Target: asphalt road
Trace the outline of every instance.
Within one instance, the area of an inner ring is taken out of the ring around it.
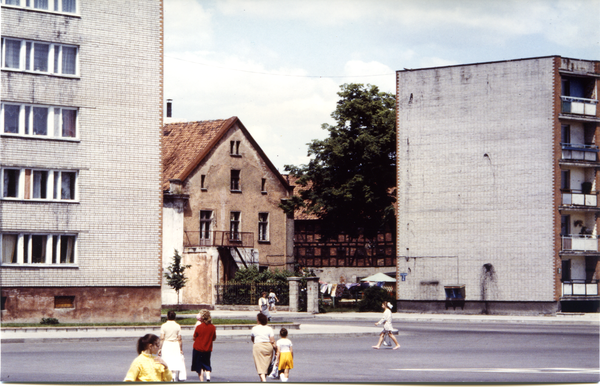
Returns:
[[[395,352],[390,349],[375,350],[370,347],[376,343],[377,337],[294,337],[292,332],[290,337],[294,344],[294,368],[290,374],[290,382],[355,382],[362,383],[385,382],[407,383],[416,382],[485,382],[596,383],[600,381],[599,366],[599,330],[597,326],[470,323],[413,323],[398,325],[401,348]],[[121,382],[136,354],[134,340],[123,341],[97,341],[1,344],[1,382]],[[251,343],[249,339],[217,339],[212,356],[212,382],[258,382],[251,355]],[[185,340],[184,347],[188,369],[191,361],[191,341]],[[188,372],[188,382],[198,382],[196,373]]]

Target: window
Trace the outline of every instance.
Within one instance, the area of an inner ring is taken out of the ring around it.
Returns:
[[[230,155],[233,156],[240,156],[239,149],[240,145],[240,141],[230,141]]]
[[[2,38],[2,50],[3,58],[2,67],[5,69],[46,73],[71,76],[78,73],[78,46],[65,45],[45,42],[18,40],[20,39]]]
[[[570,125],[561,125],[561,143],[564,144],[570,144],[571,140],[570,141],[571,136]]]
[[[5,5],[7,5],[44,11],[66,13],[75,14],[77,10],[77,0],[4,0],[1,2]]]
[[[231,191],[241,191],[240,182],[240,170],[231,170]]]
[[[2,263],[17,263],[17,242],[18,234],[2,234]]]
[[[207,190],[206,183],[206,175],[201,175],[201,190]]]
[[[19,187],[20,177],[21,171],[16,169],[2,169],[3,181],[3,198],[19,198]]]
[[[266,189],[266,180],[267,179],[263,178],[261,180],[261,191],[262,193],[266,193],[267,192]]]
[[[76,235],[54,234],[31,234],[3,233],[1,238],[2,264],[53,264],[57,265],[64,264],[75,264]]]
[[[241,213],[239,212],[231,212],[230,215],[230,240],[239,241],[240,239],[240,221]]]
[[[9,134],[29,136],[38,136],[55,138],[72,139],[76,138],[77,132],[77,109],[69,108],[3,103],[0,118],[4,134]]]
[[[258,241],[263,241],[261,242],[269,241],[269,232],[268,213],[259,213],[258,216]]]
[[[561,190],[565,190],[566,191],[570,190],[570,170],[561,170]]]
[[[200,238],[203,240],[210,240],[211,238],[211,229],[212,215],[212,211],[201,211],[200,214]]]
[[[54,299],[54,307],[55,309],[62,308],[74,308],[74,301],[75,297],[73,296],[55,296]]]
[[[74,201],[77,197],[77,179],[78,173],[74,171],[44,170],[20,169],[10,169],[6,168],[2,170],[3,180],[3,198],[10,198],[30,200],[45,200]],[[21,175],[23,175],[24,179],[20,179]]]

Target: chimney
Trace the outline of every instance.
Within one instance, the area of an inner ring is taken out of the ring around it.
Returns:
[[[168,118],[172,117],[172,99],[167,99],[167,106],[166,117],[168,117]]]

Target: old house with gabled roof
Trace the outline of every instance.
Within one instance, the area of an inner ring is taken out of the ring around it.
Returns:
[[[223,120],[171,123],[163,126],[163,270],[168,268],[176,249],[182,257],[182,264],[191,266],[185,273],[189,280],[180,295],[179,303],[193,305],[213,305],[215,301],[215,284],[231,280],[238,269],[254,265],[262,269],[293,269],[293,251],[294,219],[285,215],[279,204],[291,196],[292,189],[286,180],[277,170],[238,118],[233,117]],[[163,304],[177,304],[177,294],[163,281]]]

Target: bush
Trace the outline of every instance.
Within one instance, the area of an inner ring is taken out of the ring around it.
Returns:
[[[55,325],[59,324],[59,323],[58,319],[54,318],[42,318],[40,322],[40,324],[47,325]]]
[[[381,312],[382,310],[381,304],[384,302],[391,302],[393,306],[392,311],[393,312],[396,310],[395,301],[391,295],[384,289],[377,286],[372,286],[364,290],[363,299],[360,300],[358,304],[359,310],[361,312],[373,311],[374,312]]]

